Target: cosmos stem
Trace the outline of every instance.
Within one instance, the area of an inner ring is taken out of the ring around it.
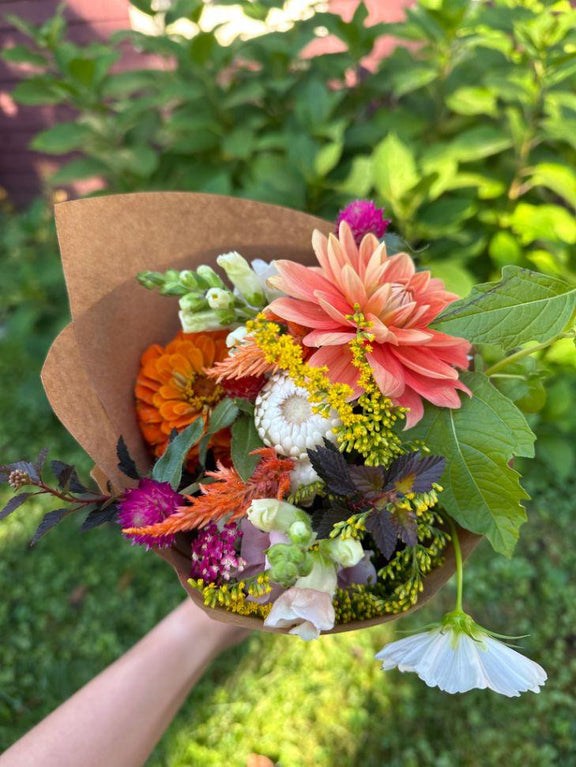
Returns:
[[[456,612],[463,612],[463,562],[461,549],[458,535],[456,527],[452,519],[448,517],[448,522],[450,527],[456,565],[457,588],[456,605]]]

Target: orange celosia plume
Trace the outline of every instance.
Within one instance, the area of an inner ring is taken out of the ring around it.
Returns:
[[[295,465],[292,459],[279,457],[272,448],[262,448],[253,452],[262,456],[251,478],[245,483],[236,470],[219,464],[216,471],[208,471],[205,475],[217,480],[212,484],[200,485],[202,496],[187,496],[189,505],[178,508],[176,512],[160,523],[140,528],[130,528],[122,532],[126,534],[136,534],[158,537],[203,527],[210,522],[215,522],[226,517],[228,522],[237,520],[245,515],[252,501],[256,499],[271,498],[283,499],[288,494],[290,487],[290,474]]]
[[[234,350],[233,354],[218,362],[211,368],[206,371],[208,376],[218,382],[225,380],[232,380],[252,376],[259,376],[274,372],[275,366],[267,362],[263,351],[252,341],[248,340]]]

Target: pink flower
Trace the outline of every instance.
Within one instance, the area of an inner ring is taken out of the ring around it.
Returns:
[[[123,529],[145,527],[163,521],[177,510],[184,502],[182,496],[172,489],[169,483],[161,483],[151,479],[144,478],[140,480],[138,487],[125,491],[119,505],[119,521]],[[134,533],[126,534],[125,535],[132,543],[144,546],[148,549],[153,546],[162,548],[172,545],[174,538],[173,534],[160,537],[156,537]]]
[[[340,223],[344,220],[350,227],[356,243],[358,246],[365,235],[370,233],[374,234],[377,238],[381,238],[387,230],[390,221],[384,218],[384,210],[376,207],[373,201],[363,200],[356,200],[340,211],[336,223],[336,233],[339,229]]]
[[[270,612],[263,625],[273,628],[285,628],[292,627],[289,633],[298,635],[305,640],[310,640],[318,638],[321,631],[328,631],[333,628],[335,621],[335,613],[330,592],[312,589],[292,587],[279,596],[274,603]]]
[[[444,334],[428,327],[441,311],[458,297],[446,291],[442,281],[431,277],[428,271],[417,272],[410,256],[403,252],[388,258],[385,245],[372,234],[366,235],[357,247],[350,226],[344,221],[340,224],[339,239],[331,234],[328,239],[316,230],[311,241],[321,267],[307,267],[285,259],[275,262],[280,276],[273,278],[274,285],[287,295],[272,302],[269,308],[278,317],[310,329],[303,339],[304,346],[318,348],[306,362],[317,367],[327,366],[332,380],[350,385],[358,396],[362,392],[357,383],[358,370],[352,363],[352,354],[347,344],[355,338],[359,329],[354,316],[358,309],[370,324],[369,331],[374,337],[366,356],[378,387],[396,405],[408,408],[407,428],[418,422],[423,414],[423,398],[440,407],[460,408],[459,390],[470,392],[458,379],[456,367],[467,368],[470,344],[465,340]]]
[[[228,581],[238,573],[243,571],[246,563],[242,557],[237,555],[235,544],[242,537],[242,533],[236,524],[225,525],[221,531],[215,523],[211,523],[199,530],[191,545],[192,556],[191,578],[201,579],[206,583],[216,582],[220,583]]]

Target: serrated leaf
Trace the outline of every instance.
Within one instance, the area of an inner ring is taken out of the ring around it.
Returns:
[[[80,529],[80,532],[85,532],[109,522],[115,521],[118,511],[118,507],[114,504],[110,504],[106,506],[99,506],[90,511],[83,523]]]
[[[451,335],[464,337],[472,343],[492,343],[509,350],[530,341],[544,342],[559,334],[565,328],[576,309],[576,289],[565,282],[550,276],[513,266],[505,266],[502,272],[502,279],[498,282],[476,285],[469,296],[448,306],[431,326],[436,329]]]
[[[24,503],[33,493],[27,492],[12,497],[0,512],[0,521],[6,518]]]
[[[62,508],[51,511],[46,514],[43,519],[30,542],[30,546],[34,545],[46,534],[68,515],[76,510],[73,508],[65,507],[67,508]]]
[[[37,458],[34,463],[34,468],[39,478],[41,476],[49,450],[49,448],[43,448],[40,452]]]
[[[402,509],[396,509],[391,518],[392,525],[396,531],[397,536],[408,546],[414,547],[418,541],[417,520],[416,513],[410,510]]]
[[[510,556],[518,539],[519,529],[527,517],[520,502],[529,497],[519,483],[519,474],[508,465],[513,456],[533,457],[535,437],[519,409],[495,388],[483,374],[467,372],[461,374],[461,380],[474,392],[471,398],[463,397],[461,409],[441,408],[427,404],[423,420],[409,431],[411,438],[423,440],[433,452],[441,452],[446,459],[446,469],[440,483],[444,489],[441,495],[441,502],[451,516],[464,528],[486,536],[496,551]]]
[[[117,444],[116,451],[118,462],[118,468],[125,476],[136,480],[140,479],[140,474],[135,463],[130,454],[124,439],[121,435]]]
[[[198,417],[185,429],[181,432],[170,442],[161,458],[155,464],[152,471],[152,478],[159,482],[168,482],[174,490],[178,489],[182,476],[183,464],[189,451],[195,443],[199,441],[203,433],[205,424],[203,417]]]
[[[72,492],[79,493],[84,493],[87,489],[79,480],[75,467],[59,460],[52,460],[50,463],[52,470],[58,482],[59,487],[64,490],[70,489]]]
[[[326,484],[328,491],[336,495],[345,496],[352,496],[358,493],[350,473],[349,467],[343,454],[327,441],[325,441],[325,446],[320,446],[312,450],[307,451],[313,468],[319,476]]]
[[[376,545],[384,557],[389,561],[396,548],[398,537],[396,528],[392,521],[392,515],[387,511],[377,511],[375,510],[368,515],[365,524],[366,529],[372,536]]]
[[[246,482],[252,475],[260,459],[259,455],[251,455],[251,452],[264,445],[258,434],[253,418],[249,417],[242,417],[237,420],[232,427],[231,455],[234,466],[242,479]]]
[[[336,505],[326,510],[320,510],[313,516],[312,523],[313,528],[317,535],[317,539],[328,539],[335,524],[345,521],[350,517],[351,511],[343,505]]]

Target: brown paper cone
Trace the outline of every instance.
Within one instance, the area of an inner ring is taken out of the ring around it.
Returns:
[[[312,263],[311,234],[315,227],[328,234],[333,224],[299,212],[262,203],[214,195],[158,192],[93,198],[60,204],[56,208],[57,229],[73,321],[62,331],[51,348],[42,371],[43,384],[55,414],[97,465],[94,474],[101,487],[109,480],[118,489],[131,484],[117,468],[116,445],[121,434],[142,471],[152,466],[150,456],[138,429],[134,406],[133,389],[141,354],[150,343],[166,343],[178,329],[177,302],[142,288],[134,278],[139,271],[197,267],[201,263],[213,265],[218,254],[237,249],[245,258],[286,259]],[[262,620],[203,607],[201,595],[187,585],[191,561],[185,546],[177,543],[173,548],[157,552],[171,564],[191,598],[216,619],[262,630]],[[433,596],[456,570],[451,548],[443,565],[428,576],[417,608]],[[333,632],[345,631],[389,621],[398,616],[391,615],[336,627]],[[481,538],[461,530],[463,555],[467,556]]]

